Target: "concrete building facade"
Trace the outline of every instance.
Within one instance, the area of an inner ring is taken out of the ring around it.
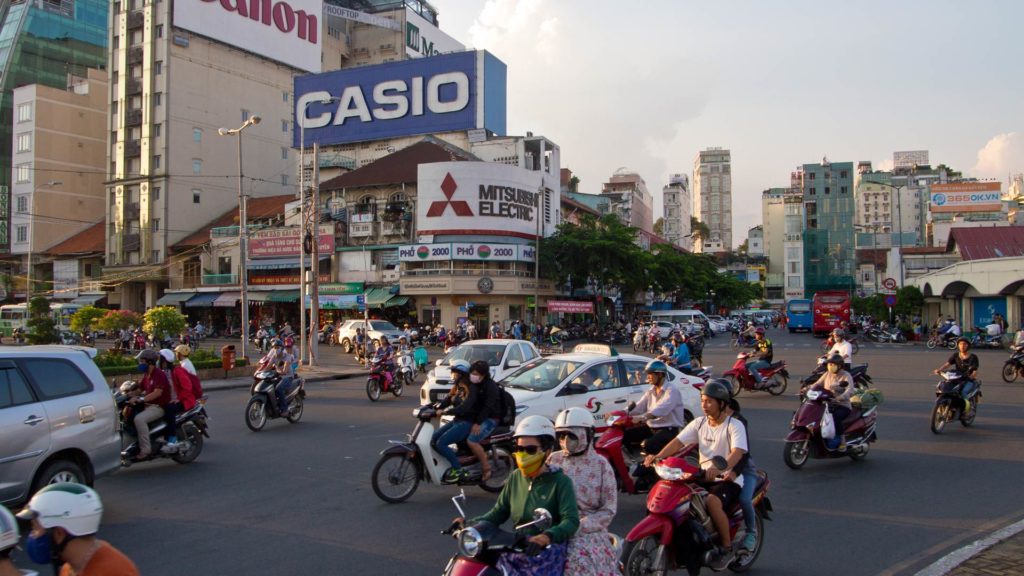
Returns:
[[[784,227],[783,239],[784,277],[784,300],[801,299],[805,297],[804,286],[804,264],[803,233],[805,220],[803,199],[799,189],[791,191],[783,196]]]
[[[662,236],[669,242],[688,251],[693,251],[693,240],[691,234],[691,214],[692,200],[689,187],[689,177],[685,174],[671,174],[669,184],[663,188],[664,208]]]
[[[617,170],[607,182],[603,183],[601,195],[609,200],[608,211],[617,215],[624,224],[634,227],[642,231],[653,232],[653,197],[647,188],[644,179],[633,170],[624,167]]]
[[[809,295],[821,290],[853,290],[856,268],[855,264],[854,229],[855,210],[854,195],[854,162],[830,162],[826,157],[819,163],[802,165],[802,187],[805,222],[803,238],[805,293]]]
[[[708,226],[710,233],[709,238],[699,240],[697,248],[697,252],[710,252],[710,244],[730,251],[733,246],[732,230],[731,173],[731,152],[727,149],[712,147],[698,153],[694,163],[693,180],[693,189],[694,214],[700,221]]]
[[[765,290],[769,301],[782,301],[784,297],[785,260],[784,255],[785,222],[784,199],[787,188],[771,188],[762,192],[761,202],[762,206],[762,219],[764,254],[767,258],[767,270],[765,282]]]

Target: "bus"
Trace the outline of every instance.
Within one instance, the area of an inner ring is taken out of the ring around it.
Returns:
[[[821,291],[814,294],[812,304],[813,308],[812,331],[815,336],[824,336],[836,327],[845,327],[849,323],[851,316],[851,298],[848,292],[840,291]]]
[[[805,330],[809,332],[812,330],[812,322],[813,318],[812,309],[812,301],[807,299],[793,299],[788,302],[786,307],[787,325],[789,332],[793,333],[798,330]]]
[[[7,337],[12,336],[13,330],[17,328],[25,328],[28,317],[27,305],[23,304],[0,305],[0,335]],[[57,331],[62,332],[70,331],[71,316],[80,309],[81,305],[66,303],[51,303],[51,314]]]

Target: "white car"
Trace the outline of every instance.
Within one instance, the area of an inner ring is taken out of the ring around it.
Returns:
[[[651,358],[633,354],[616,354],[606,345],[578,345],[572,353],[552,355],[535,360],[509,375],[500,382],[516,401],[517,420],[530,415],[541,415],[553,420],[560,411],[572,407],[583,407],[592,413],[599,428],[603,428],[604,419],[613,411],[626,409],[628,402],[638,402],[647,388],[645,368]],[[670,367],[668,371],[668,384],[678,386],[689,419],[701,414],[699,385],[703,385],[702,379],[684,374]]]
[[[352,353],[355,347],[355,336],[357,328],[366,330],[370,342],[375,349],[382,336],[386,337],[392,345],[397,345],[400,337],[404,335],[404,332],[386,320],[380,320],[374,319],[366,321],[360,319],[347,321],[338,329],[337,341],[342,347],[343,352],[347,354]]]
[[[479,339],[465,342],[453,349],[443,358],[438,360],[435,368],[431,370],[420,392],[420,404],[428,404],[444,399],[451,389],[450,370],[450,362],[461,359],[471,363],[480,360],[486,360],[491,368],[491,376],[497,381],[518,369],[528,362],[540,356],[539,352],[531,342],[512,339]]]
[[[717,334],[728,332],[733,324],[720,316],[712,315],[708,317],[710,326],[713,331]]]

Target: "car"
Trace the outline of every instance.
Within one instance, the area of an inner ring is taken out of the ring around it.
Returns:
[[[465,342],[454,348],[443,358],[436,361],[436,367],[432,369],[420,391],[420,400],[423,405],[433,403],[446,398],[451,386],[449,363],[460,358],[471,363],[481,359],[486,360],[491,367],[492,379],[500,380],[526,363],[541,356],[534,344],[528,341],[511,339],[479,339]]]
[[[0,439],[0,503],[10,506],[27,500],[42,487],[55,482],[73,482],[92,485],[95,479],[120,468],[121,441],[118,429],[119,420],[113,394],[93,359],[96,354],[95,348],[75,346],[28,346],[0,350]]]
[[[727,332],[732,328],[733,323],[717,315],[710,315],[708,318],[710,326],[713,332],[717,334]]]
[[[659,338],[666,339],[670,337],[672,333],[678,330],[678,326],[674,323],[662,320],[660,320],[655,322],[659,332]]]
[[[392,344],[396,344],[399,338],[405,335],[403,331],[386,320],[372,319],[368,320],[347,320],[338,330],[337,341],[342,347],[344,353],[353,353],[355,346],[356,328],[367,329],[368,337],[374,347],[378,346],[381,336],[386,337]]]
[[[560,354],[535,359],[499,381],[516,401],[517,421],[526,416],[541,415],[553,420],[559,412],[571,407],[583,407],[592,413],[599,428],[603,428],[605,419],[611,412],[626,409],[629,402],[638,402],[647,388],[645,368],[651,358],[630,353],[620,354],[608,345],[596,344],[581,344],[570,353]],[[701,414],[699,389],[704,383],[701,378],[684,374],[670,367],[667,376],[669,385],[677,386],[682,396],[687,420]]]

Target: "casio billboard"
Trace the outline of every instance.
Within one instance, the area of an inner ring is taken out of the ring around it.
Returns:
[[[378,140],[396,137],[476,129],[484,129],[503,136],[506,126],[506,67],[499,59],[484,51],[471,51],[296,77],[294,83],[296,123],[293,132],[293,144],[297,149],[304,128],[306,146],[315,142],[325,145]]]

